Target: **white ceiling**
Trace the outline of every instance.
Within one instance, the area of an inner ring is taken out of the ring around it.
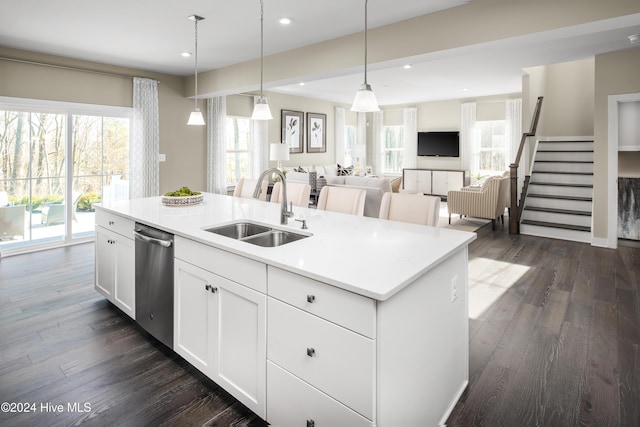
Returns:
[[[51,1],[31,0],[0,0],[0,45],[15,48],[183,76],[193,73],[193,58],[183,58],[179,53],[194,50],[194,23],[186,18],[194,13],[206,18],[198,24],[198,59],[200,72],[256,58],[260,55],[260,9],[258,0],[108,0],[61,0]],[[382,105],[520,92],[523,68],[592,57],[596,54],[633,47],[626,37],[640,32],[640,14],[533,35],[431,54],[390,63],[370,65],[369,81]],[[265,55],[276,53],[362,31],[364,2],[360,0],[265,0]],[[465,4],[470,0],[370,0],[369,5],[369,29],[440,10]],[[354,74],[299,85],[299,81],[269,90],[348,103],[362,82],[362,70],[354,70]],[[294,23],[285,27],[277,23],[279,17],[291,17]],[[402,68],[405,62],[414,66],[408,70]]]

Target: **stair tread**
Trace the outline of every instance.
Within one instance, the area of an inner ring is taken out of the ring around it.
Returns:
[[[593,188],[593,184],[583,184],[563,183],[559,183],[537,182],[531,182],[528,184],[532,185],[549,186],[571,187],[582,188]]]
[[[538,153],[542,152],[547,153],[592,153],[595,151],[593,150],[537,150]]]
[[[577,172],[557,171],[544,171],[534,170],[533,173],[544,174],[552,174],[573,175],[593,175],[593,172]]]
[[[541,198],[556,199],[566,200],[579,201],[586,201],[591,202],[593,198],[589,197],[568,196],[560,195],[551,195],[543,194],[529,193],[531,194],[527,194],[527,197]]]
[[[588,211],[584,211],[565,209],[549,208],[541,207],[527,206],[523,209],[526,210],[542,212],[553,213],[572,215],[585,216],[591,216],[592,212]]]
[[[593,140],[545,140],[543,141],[539,141],[539,144],[550,143],[592,143],[595,141]]]
[[[578,164],[582,164],[595,163],[592,161],[586,161],[566,160],[536,160],[535,163],[563,163]]]
[[[566,224],[561,224],[549,222],[532,220],[522,220],[521,224],[538,226],[545,227],[553,228],[564,229],[579,231],[590,232],[591,228],[586,226],[582,226]]]

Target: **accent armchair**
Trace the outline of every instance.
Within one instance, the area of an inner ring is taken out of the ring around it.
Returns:
[[[25,231],[25,211],[26,213],[25,205],[19,205],[15,206],[0,206],[0,239],[11,239],[17,236],[24,237]]]
[[[492,229],[495,229],[495,220],[499,218],[504,222],[503,216],[506,204],[506,199],[509,186],[509,178],[498,176],[493,176],[488,178],[480,188],[471,189],[465,188],[458,190],[448,192],[447,204],[449,216],[449,225],[451,222],[451,214],[458,214],[462,217],[463,215],[477,218],[490,219],[492,222]]]

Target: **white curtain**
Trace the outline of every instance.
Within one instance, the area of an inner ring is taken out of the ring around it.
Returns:
[[[130,146],[130,198],[136,198],[159,196],[159,117],[157,83],[156,80],[135,77],[133,81],[133,107],[132,136]]]
[[[405,108],[403,111],[403,157],[402,168],[417,168],[417,108]]]
[[[226,96],[213,97],[207,100],[207,160],[207,191],[218,194],[227,194],[226,173],[226,157],[225,136]]]
[[[251,177],[258,178],[261,172],[267,169],[269,164],[268,120],[252,120],[253,124],[253,139],[252,154]],[[254,103],[257,102],[258,96],[254,96]]]
[[[514,163],[521,139],[522,135],[522,99],[510,99],[506,101],[505,122],[506,149],[507,149],[506,170],[509,166],[513,161]]]
[[[472,171],[477,171],[479,167],[479,159],[477,155],[476,144],[474,134],[474,130],[476,119],[476,105],[475,101],[470,103],[463,103],[461,106],[460,148],[461,162],[461,166],[463,170]]]
[[[368,165],[372,166],[373,175],[383,176],[384,172],[384,146],[383,148],[384,140],[383,136],[384,116],[384,112],[382,111],[372,113],[372,121],[371,138],[372,142],[370,151],[371,155],[370,160],[367,164],[363,164],[364,167]]]
[[[346,126],[345,109],[342,107],[335,107],[335,155],[337,164],[344,165],[345,159],[345,142]]]
[[[355,144],[362,144],[367,145],[367,118],[366,113],[362,112],[357,112],[357,134]],[[361,158],[360,161],[363,166],[366,166],[366,155],[365,153],[365,158]],[[364,152],[366,153],[366,147]]]

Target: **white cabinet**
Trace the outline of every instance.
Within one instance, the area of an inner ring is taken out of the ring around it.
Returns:
[[[408,192],[418,193],[431,194],[432,182],[432,178],[431,171],[427,170],[411,169],[404,169],[403,174],[403,189]]]
[[[449,190],[458,190],[462,187],[469,185],[469,178],[465,172],[461,170],[441,170],[419,169],[403,169],[403,190],[410,192],[414,192],[432,195],[447,196]]]
[[[467,385],[468,379],[468,328],[467,251],[462,247],[386,301],[376,301],[321,282],[273,267],[268,266],[267,422],[279,426],[376,426],[381,427],[443,425]],[[451,288],[453,282],[458,286],[456,298],[452,299]]]
[[[446,196],[450,190],[460,190],[464,185],[464,172],[458,171],[446,171],[434,170],[432,173],[432,194]]]
[[[95,249],[96,253],[95,282],[95,289],[106,297],[115,305],[135,320],[135,276],[134,263],[135,251],[134,241],[131,235],[134,226],[134,222],[125,218],[98,210],[96,214],[96,242]]]
[[[218,265],[217,260],[223,259],[232,263],[246,263],[247,269],[256,268],[249,280],[253,286],[266,287],[266,266],[248,259],[203,245],[176,237],[175,281],[174,286],[174,350],[262,418],[266,418],[266,295],[213,272]],[[203,269],[189,262],[204,255],[208,260]],[[230,275],[248,276],[246,268],[242,271],[227,271]],[[219,269],[225,270],[229,264]]]
[[[269,294],[268,303],[268,338],[267,355],[269,371],[267,421],[278,426],[314,424],[319,425],[371,425],[375,415],[375,372],[376,368],[375,313],[374,300],[269,266],[268,271]]]

